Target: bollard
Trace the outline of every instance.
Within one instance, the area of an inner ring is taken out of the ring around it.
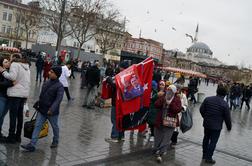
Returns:
[[[205,97],[205,93],[198,93],[197,96],[197,101],[198,103],[202,103]]]

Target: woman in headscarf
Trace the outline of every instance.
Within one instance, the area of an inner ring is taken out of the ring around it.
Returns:
[[[165,95],[160,96],[155,103],[155,107],[161,110],[158,113],[154,130],[155,139],[154,142],[154,152],[156,156],[156,160],[159,162],[162,162],[162,155],[166,154],[168,147],[170,144],[170,140],[174,131],[175,127],[168,127],[164,124],[164,120],[168,117],[177,118],[179,112],[181,112],[182,107],[180,97],[176,94],[177,90],[176,86],[172,85],[170,85],[166,90]]]

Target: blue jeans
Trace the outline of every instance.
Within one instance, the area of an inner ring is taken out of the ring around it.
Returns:
[[[206,129],[205,127],[204,131],[203,146],[203,158],[209,160],[211,160],[219,138],[221,130],[216,130]]]
[[[36,81],[38,81],[39,78],[41,83],[42,79],[42,69],[37,69]]]
[[[1,133],[2,127],[4,119],[8,111],[7,102],[8,101],[7,98],[4,97],[0,97],[0,135]]]
[[[111,109],[111,121],[112,125],[111,138],[117,138],[119,139],[124,138],[124,132],[119,132],[116,127],[116,110],[115,106],[112,106]]]
[[[43,125],[47,119],[48,119],[52,127],[53,131],[53,142],[54,144],[58,144],[59,140],[59,134],[58,119],[59,115],[50,116],[46,116],[38,112],[36,119],[35,127],[32,135],[31,144],[34,146],[36,146],[36,144],[39,138],[39,134],[43,126]]]

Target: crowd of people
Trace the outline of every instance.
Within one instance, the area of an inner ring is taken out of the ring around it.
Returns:
[[[153,142],[153,152],[158,162],[162,162],[163,158],[169,148],[175,148],[179,131],[178,129],[180,124],[181,112],[189,110],[189,100],[193,105],[197,102],[195,95],[198,91],[198,87],[201,83],[201,79],[195,77],[189,77],[189,84],[185,85],[186,79],[183,74],[174,81],[170,73],[155,69],[153,73],[151,101],[147,121],[150,132],[150,141]],[[30,67],[26,57],[16,54],[9,59],[9,57],[0,57],[0,142],[5,143],[20,143],[23,124],[23,109],[30,92]],[[25,145],[20,146],[29,151],[34,151],[39,137],[39,132],[47,119],[52,126],[54,135],[51,148],[57,147],[59,142],[59,130],[58,121],[60,110],[60,104],[65,93],[69,102],[74,100],[69,93],[69,85],[68,80],[71,76],[75,79],[73,72],[76,71],[77,60],[72,60],[53,66],[51,61],[50,56],[43,57],[39,56],[36,62],[37,75],[36,76],[36,81],[42,81],[42,72],[44,79],[44,83],[38,100],[36,109],[38,110],[34,129],[30,143]],[[226,123],[228,130],[231,130],[231,119],[229,109],[238,108],[242,108],[244,101],[249,111],[250,99],[252,95],[252,85],[248,86],[237,83],[223,83],[221,82],[218,87],[216,96],[206,98],[203,102],[200,108],[200,112],[204,120],[203,159],[208,163],[215,163],[212,156],[222,128],[223,120]],[[86,89],[84,100],[82,106],[91,109],[95,108],[95,100],[100,90],[102,80],[104,80],[110,85],[112,92],[111,123],[112,121],[111,137],[104,140],[114,143],[124,141],[124,131],[119,131],[116,126],[116,98],[117,96],[114,76],[120,72],[128,68],[130,65],[126,60],[118,65],[111,63],[106,65],[106,69],[100,66],[99,60],[92,62],[83,62],[80,69],[81,75],[81,89]],[[10,116],[9,132],[8,136],[4,136],[1,131],[4,119],[8,111]],[[139,133],[143,136],[149,131],[145,126],[143,129],[139,129]],[[167,127],[168,118],[173,118],[175,125]]]

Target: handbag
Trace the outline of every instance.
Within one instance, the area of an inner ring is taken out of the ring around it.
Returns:
[[[177,118],[175,117],[169,117],[167,113],[168,113],[168,112],[164,110],[163,114],[164,116],[163,115],[164,119],[163,117],[163,123],[162,121],[163,126],[172,128],[176,128],[177,124]],[[165,109],[165,105],[164,103],[164,107]],[[170,109],[168,108],[167,108],[168,110]]]
[[[192,128],[193,124],[192,114],[189,108],[186,109],[186,110],[182,112],[182,115],[180,123],[180,128],[182,132],[183,133],[184,133]]]
[[[24,137],[31,139],[32,138],[32,134],[35,127],[36,120],[35,115],[37,115],[37,111],[35,111],[30,121],[25,122],[24,125]],[[47,120],[43,125],[39,134],[39,138],[42,138],[47,136],[49,131],[49,125]]]

